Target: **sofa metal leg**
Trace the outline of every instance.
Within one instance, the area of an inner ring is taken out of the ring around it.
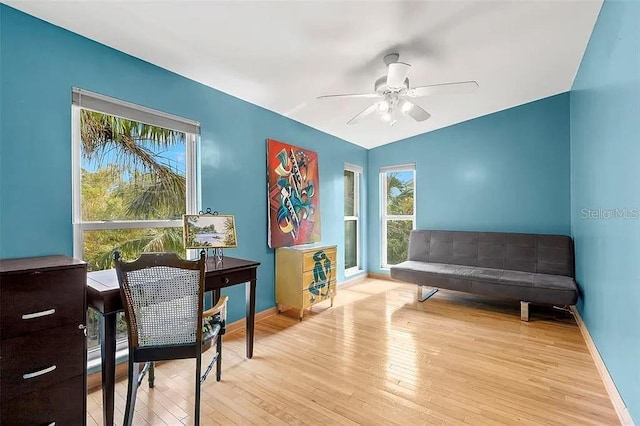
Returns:
[[[530,314],[529,307],[530,303],[529,302],[521,301],[521,320],[524,321],[528,322],[530,318]]]
[[[422,302],[426,300],[436,293],[438,290],[438,288],[434,288],[428,287],[424,285],[419,285],[418,288],[418,293],[417,297],[419,302]]]
[[[570,314],[573,315],[573,311],[567,306],[569,305],[559,306],[554,305],[553,308],[553,309],[565,312]]]

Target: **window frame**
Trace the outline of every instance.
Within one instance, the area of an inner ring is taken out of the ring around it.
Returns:
[[[351,276],[363,271],[361,263],[361,225],[360,216],[361,196],[360,189],[363,172],[363,168],[359,166],[346,163],[343,170],[354,174],[354,198],[353,202],[354,208],[353,215],[350,216],[344,215],[344,222],[351,221],[355,221],[356,225],[356,265],[349,268],[346,267],[346,260],[345,258],[344,271],[345,278]],[[344,240],[345,244],[345,257],[346,255],[346,232],[345,234]]]
[[[81,110],[84,109],[165,128],[183,133],[185,137],[185,154],[186,214],[195,214],[199,211],[201,199],[200,172],[198,165],[199,152],[200,126],[197,122],[102,95],[89,92],[81,89],[73,88],[72,93],[71,118],[72,132],[72,215],[73,237],[73,256],[78,259],[83,259],[84,231],[101,230],[183,227],[183,219],[161,220],[126,220],[104,221],[82,221],[81,170],[82,166],[81,155]],[[100,345],[88,350],[87,363],[95,369],[100,362]],[[127,347],[127,338],[122,338],[117,340],[117,348],[121,351]],[[100,318],[99,327],[103,327],[103,322]]]
[[[387,252],[387,225],[390,220],[412,220],[412,230],[416,230],[416,201],[417,197],[416,178],[417,177],[415,163],[409,163],[400,165],[381,167],[379,173],[380,201],[380,226],[381,232],[380,259],[381,269],[388,270],[392,265],[388,265]],[[386,174],[392,172],[409,172],[413,174],[413,215],[387,215],[387,183]]]
[[[126,119],[139,120],[139,117],[131,118],[116,114],[111,111],[102,111],[109,108],[96,109],[72,103],[72,187],[73,209],[73,256],[78,259],[83,259],[84,231],[101,230],[183,227],[183,219],[165,220],[125,220],[103,221],[82,221],[81,180],[81,153],[80,112],[82,108],[105,114],[119,116]],[[197,143],[199,138],[198,134],[188,132],[182,129],[176,130],[185,133],[186,193],[186,214],[194,214],[198,212],[200,196],[199,173],[197,166],[198,154]],[[143,121],[147,124],[168,128],[166,120],[179,118],[154,110],[98,95],[104,103],[111,102],[115,110],[120,106],[126,106],[125,111],[137,111],[148,118]],[[158,116],[158,120],[153,119],[154,114]]]

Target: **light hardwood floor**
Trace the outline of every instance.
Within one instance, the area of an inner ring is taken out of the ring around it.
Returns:
[[[294,309],[256,323],[255,355],[251,361],[244,358],[244,334],[240,332],[225,336],[222,381],[217,384],[213,375],[202,386],[201,424],[400,424],[404,425],[461,424],[618,425],[617,417],[576,323],[568,313],[533,308],[531,323],[520,322],[519,303],[497,301],[460,293],[441,291],[426,302],[416,302],[416,286],[372,279],[367,280],[339,290],[332,309],[327,301],[318,305],[300,323]],[[155,389],[149,390],[146,383],[139,388],[134,425],[179,425],[192,423],[194,360],[180,360],[157,367]],[[101,393],[98,389],[88,395],[88,425],[101,424]],[[121,424],[127,381],[122,379],[116,387],[116,420]]]

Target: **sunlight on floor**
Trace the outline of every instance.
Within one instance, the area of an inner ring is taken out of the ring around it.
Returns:
[[[255,357],[251,360],[245,359],[244,332],[237,332],[224,337],[222,382],[210,378],[202,385],[201,424],[483,424],[490,423],[565,424],[615,424],[617,419],[595,367],[573,318],[565,313],[542,309],[533,310],[533,321],[526,323],[519,321],[519,303],[498,301],[460,293],[441,291],[424,303],[416,302],[416,286],[370,279],[339,289],[332,309],[327,301],[317,305],[300,322],[294,309],[256,323]],[[194,360],[181,360],[161,364],[156,371],[156,388],[141,385],[136,405],[135,425],[169,425],[192,424],[194,393]],[[88,399],[88,425],[102,424],[101,391],[90,392]],[[116,422],[121,424],[126,394],[126,379],[116,385]]]

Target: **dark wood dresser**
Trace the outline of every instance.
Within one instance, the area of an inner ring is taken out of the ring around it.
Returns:
[[[53,256],[0,260],[0,425],[86,425],[86,339],[85,334],[86,302],[86,263],[72,258],[59,255]]]

